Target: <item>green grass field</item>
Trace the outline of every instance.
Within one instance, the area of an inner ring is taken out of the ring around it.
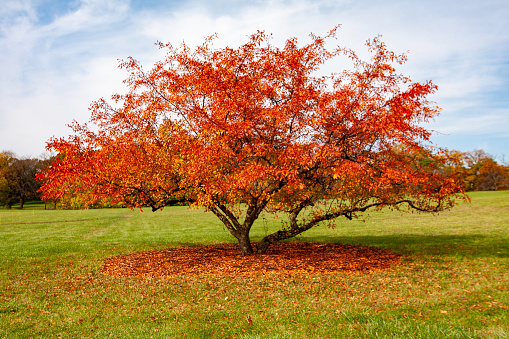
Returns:
[[[173,207],[153,213],[116,209],[72,211],[18,210],[0,210],[0,338],[48,337],[69,338],[219,338],[223,337],[252,338],[508,338],[509,331],[509,191],[471,193],[472,203],[465,203],[439,215],[405,214],[387,211],[368,214],[364,221],[339,220],[335,228],[319,227],[298,237],[299,241],[327,242],[366,245],[389,249],[406,256],[401,264],[385,271],[293,276],[276,274],[232,277],[203,275],[172,278],[112,278],[99,272],[105,259],[120,254],[171,247],[233,242],[233,238],[211,214],[182,207]],[[254,231],[255,241],[273,229],[275,221],[268,217],[259,222]]]

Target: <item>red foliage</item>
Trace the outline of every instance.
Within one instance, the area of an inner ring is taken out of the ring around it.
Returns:
[[[397,73],[393,65],[403,63],[407,57],[390,52],[378,37],[366,43],[373,56],[370,62],[363,61],[347,48],[326,49],[326,41],[335,37],[336,28],[325,37],[312,35],[310,44],[299,47],[295,38],[289,39],[282,49],[270,45],[263,31],[252,35],[247,43],[237,48],[211,49],[212,37],[194,51],[184,45],[178,49],[169,44],[160,46],[168,51],[166,57],[147,72],[132,57],[120,65],[131,73],[125,81],[130,90],[126,95],[113,95],[114,105],[100,99],[91,106],[91,127],[73,123],[74,134],[67,138],[52,139],[47,147],[59,153],[59,159],[42,175],[44,198],[58,198],[78,191],[89,204],[108,196],[109,203],[124,202],[128,207],[151,206],[155,210],[177,201],[205,206],[217,216],[237,239],[243,253],[254,252],[248,236],[251,228],[262,211],[288,214],[288,221],[280,231],[269,235],[259,243],[256,252],[263,253],[271,243],[297,235],[318,224],[342,216],[352,218],[366,210],[391,206],[398,209],[403,206],[420,211],[439,211],[455,204],[455,194],[464,190],[454,177],[443,172],[432,170],[411,155],[425,152],[428,158],[436,158],[424,145],[431,133],[421,125],[441,111],[425,98],[437,88],[431,82],[417,83]],[[344,55],[353,62],[353,69],[322,76],[316,74],[322,65]]]

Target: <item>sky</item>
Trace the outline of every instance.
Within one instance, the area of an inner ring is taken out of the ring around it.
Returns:
[[[424,126],[433,131],[432,141],[436,146],[465,151],[481,149],[499,158],[509,159],[509,19],[509,2],[505,0],[298,0],[191,0],[0,0],[0,151],[12,151],[20,157],[40,157],[45,152],[46,142],[52,137],[67,137],[72,131],[67,125],[73,121],[86,122],[90,116],[88,108],[93,101],[127,91],[122,81],[128,74],[118,68],[119,60],[132,56],[148,69],[165,54],[155,45],[157,41],[197,46],[208,36],[217,33],[216,47],[235,47],[247,41],[247,37],[259,30],[272,34],[272,44],[281,46],[289,37],[297,37],[302,44],[309,42],[309,33],[323,35],[340,23],[337,45],[350,47],[368,58],[365,41],[380,35],[391,51],[408,54],[408,62],[396,69],[414,81],[424,82],[431,79],[439,88],[431,98],[442,108],[442,114]]]

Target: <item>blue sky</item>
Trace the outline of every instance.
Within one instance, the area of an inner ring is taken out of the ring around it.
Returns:
[[[219,36],[215,46],[236,46],[246,41],[246,37],[260,29],[273,34],[273,44],[280,44],[287,38],[295,36],[305,43],[309,33],[324,34],[336,25],[341,23],[338,44],[351,47],[362,55],[366,52],[363,42],[380,34],[390,49],[399,53],[408,52],[409,61],[399,70],[416,81],[432,80],[440,89],[432,98],[443,109],[442,114],[426,127],[435,131],[432,141],[438,146],[467,151],[481,148],[494,155],[509,158],[509,19],[509,2],[505,0],[462,1],[446,0],[351,0],[280,0],[221,1],[201,0],[189,1],[135,0],[1,0],[0,15],[0,150],[10,150],[21,156],[39,156],[44,152],[46,141],[53,136],[67,136],[71,131],[66,125],[73,121],[86,122],[89,117],[88,107],[92,101],[126,90],[122,82],[126,74],[117,68],[118,60],[131,56],[141,61],[147,69],[164,54],[154,44],[157,40],[177,45],[184,41],[191,47],[201,43],[204,37],[217,32]]]

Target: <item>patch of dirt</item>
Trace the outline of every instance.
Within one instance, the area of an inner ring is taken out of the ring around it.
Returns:
[[[390,266],[399,263],[402,256],[385,250],[367,247],[345,245],[296,242],[273,243],[265,255],[241,255],[237,244],[227,244],[204,246],[175,248],[122,255],[107,259],[101,272],[116,277],[139,276],[163,276],[167,277],[183,275],[213,274],[230,275],[245,275],[269,273],[298,274],[329,273],[341,271],[368,271],[386,269]]]

